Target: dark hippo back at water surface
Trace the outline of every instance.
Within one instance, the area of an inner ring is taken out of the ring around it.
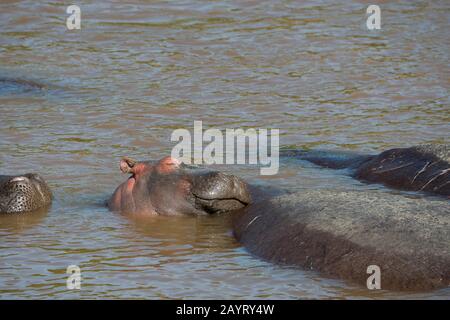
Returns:
[[[447,288],[450,284],[450,252],[448,244],[450,240],[450,203],[446,200],[410,198],[400,195],[355,191],[311,190],[277,197],[255,204],[234,218],[234,233],[239,241],[253,254],[276,263],[297,266],[307,269],[320,271],[329,276],[350,280],[365,286],[368,278],[368,268],[375,265],[381,272],[381,289],[422,291],[440,288]]]
[[[401,148],[397,148],[386,150],[377,155],[369,155],[347,152],[338,151],[334,152],[319,150],[312,150],[296,149],[288,148],[281,151],[282,156],[309,161],[323,167],[335,169],[346,169],[351,176],[362,181],[372,183],[380,183],[390,187],[402,190],[409,190],[450,197],[450,145],[446,144],[430,144]]]

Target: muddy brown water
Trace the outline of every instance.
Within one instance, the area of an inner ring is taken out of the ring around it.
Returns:
[[[410,1],[403,3],[381,3],[382,27],[381,31],[368,31],[365,25],[367,2],[347,2],[341,4],[325,1],[140,1],[76,1],[82,11],[81,31],[67,31],[65,25],[66,7],[57,1],[7,1],[0,2],[0,75],[2,79],[24,79],[40,83],[43,87],[25,86],[16,83],[0,86],[0,169],[3,175],[37,170],[46,178],[54,191],[55,201],[49,211],[28,215],[0,218],[0,298],[274,298],[287,299],[310,298],[450,298],[449,289],[425,293],[374,292],[347,282],[326,278],[312,271],[273,265],[248,254],[231,236],[229,217],[170,218],[162,217],[141,221],[131,220],[108,211],[102,203],[125,177],[118,172],[118,160],[123,154],[142,159],[156,159],[168,154],[174,145],[169,136],[176,127],[192,130],[193,120],[202,120],[206,128],[280,128],[280,144],[312,148],[375,152],[391,147],[428,143],[448,142],[450,133],[449,80],[449,24],[450,6],[448,1]],[[366,189],[375,192],[393,192],[377,185],[366,185],[348,178],[343,172],[319,169],[309,163],[285,159],[277,176],[261,177],[257,168],[242,165],[221,167],[255,183],[295,190],[314,188]],[[82,269],[82,290],[66,289],[66,267],[74,264]]]

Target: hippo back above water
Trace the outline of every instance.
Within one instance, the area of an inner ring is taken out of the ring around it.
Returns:
[[[382,183],[390,187],[406,190],[417,191],[423,191],[440,195],[450,196],[450,145],[441,144],[439,145],[423,145],[406,148],[399,148],[387,150],[365,162],[360,165],[355,172],[354,176],[359,179],[370,182]]]
[[[253,205],[246,208],[233,217],[233,232],[237,239],[253,254],[276,263],[298,266],[306,269],[319,271],[327,275],[366,285],[369,267],[378,267],[381,273],[381,288],[395,290],[428,290],[450,286],[450,203],[446,198],[418,195],[392,193],[385,189],[347,191],[322,189],[318,190],[309,190],[273,197],[259,198]],[[308,151],[295,149],[283,150],[282,155],[308,161],[329,168],[340,169],[358,179],[404,190],[424,191],[436,195],[450,196],[449,145],[422,145],[413,147],[392,149],[376,155],[357,155],[345,152]]]
[[[387,150],[377,155],[357,155],[345,152],[308,151],[295,149],[291,150],[284,150],[282,154],[289,157],[296,157],[300,159],[306,160],[321,166],[336,169],[341,169],[348,168],[354,178],[367,182],[374,183],[380,183],[390,187],[402,190],[415,191],[423,191],[429,193],[446,196],[450,196],[450,144],[426,144],[405,148],[397,148]]]

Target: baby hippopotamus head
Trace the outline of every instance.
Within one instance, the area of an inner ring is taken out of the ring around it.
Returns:
[[[33,211],[50,205],[52,200],[52,195],[48,186],[44,180],[40,175],[32,173],[22,175],[10,176],[0,175],[0,213],[19,213]]]
[[[107,204],[110,209],[117,212],[144,215],[192,215],[217,213],[233,211],[247,206],[251,202],[250,195],[247,185],[243,180],[235,176],[214,171],[190,170],[178,160],[169,156],[162,159],[157,162],[137,162],[127,157],[123,158],[120,162],[120,171],[131,174],[128,179],[117,188]]]

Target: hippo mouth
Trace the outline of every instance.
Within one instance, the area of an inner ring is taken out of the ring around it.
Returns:
[[[192,194],[194,197],[196,207],[199,207],[208,213],[216,213],[227,212],[237,210],[245,207],[251,203],[251,197],[246,184],[241,180],[233,175],[229,175],[218,172],[206,172],[206,173],[199,175],[194,178],[193,188],[191,190]]]
[[[212,214],[222,213],[241,209],[249,205],[249,203],[245,202],[240,199],[232,197],[228,198],[204,198],[196,194],[193,194],[195,201],[195,207],[199,208],[207,213]]]

